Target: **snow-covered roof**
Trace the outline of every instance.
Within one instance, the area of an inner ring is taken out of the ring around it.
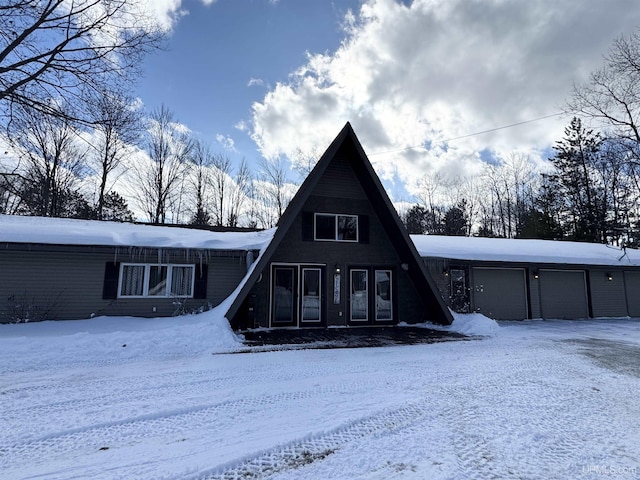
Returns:
[[[421,257],[431,257],[464,260],[539,263],[555,263],[560,264],[616,266],[640,266],[640,251],[628,248],[624,249],[607,245],[576,242],[540,240],[439,236],[435,235],[410,235]]]
[[[29,217],[10,215],[0,215],[0,242],[100,246],[203,249],[220,250],[261,250],[272,240],[275,229],[255,232],[216,232],[185,228],[145,225],[126,223],[39,217]],[[625,249],[599,244],[558,241],[441,236],[431,235],[410,235],[420,256],[463,260],[571,264],[583,264],[609,266],[640,266],[640,251],[629,248]]]
[[[6,215],[0,215],[0,242],[49,244],[131,247],[207,249],[218,250],[259,250],[272,239],[274,230],[251,232],[216,232],[185,228],[84,220]]]

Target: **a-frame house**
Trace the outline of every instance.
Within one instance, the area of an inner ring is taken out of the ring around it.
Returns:
[[[257,261],[226,315],[234,329],[265,328],[396,325],[401,322],[411,323],[430,322],[450,325],[452,318],[386,193],[351,126],[347,123],[301,186],[280,220],[274,237]]]

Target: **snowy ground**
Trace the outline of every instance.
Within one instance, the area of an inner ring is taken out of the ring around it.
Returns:
[[[492,334],[480,340],[379,348],[278,351],[255,353],[229,353],[243,348],[224,322],[206,314],[200,316],[149,320],[126,318],[0,326],[0,479],[150,478],[405,479],[519,479],[640,478],[640,320],[536,321],[496,324],[480,316],[459,317],[454,324],[459,331]]]

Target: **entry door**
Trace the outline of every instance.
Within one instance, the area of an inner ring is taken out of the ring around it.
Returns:
[[[354,325],[365,324],[391,324],[394,320],[394,297],[393,270],[384,268],[377,269],[373,268],[352,268],[349,274],[349,322]]]
[[[375,320],[378,322],[388,322],[393,321],[393,293],[392,270],[375,270]]]
[[[300,326],[308,327],[321,325],[323,317],[322,292],[323,285],[322,278],[323,268],[303,265],[274,265],[272,269],[271,294],[271,325],[275,327]]]
[[[322,315],[322,307],[321,303],[322,295],[321,289],[322,285],[321,278],[321,268],[313,268],[303,267],[301,270],[301,294],[300,299],[301,303],[300,307],[301,315],[300,314],[301,324],[308,326],[321,323]]]
[[[295,266],[274,266],[272,274],[271,309],[271,321],[273,326],[293,326],[297,325],[297,274],[298,268]]]
[[[367,323],[369,320],[369,302],[368,279],[368,269],[352,269],[350,272],[350,321],[354,323]]]

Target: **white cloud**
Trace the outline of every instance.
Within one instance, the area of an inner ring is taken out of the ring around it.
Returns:
[[[233,139],[229,136],[226,136],[222,134],[216,134],[216,139],[226,150],[234,152],[237,151],[235,147],[235,143]]]
[[[181,8],[182,0],[140,0],[140,3],[145,10],[155,19],[159,27],[164,31],[170,31],[179,18],[187,14],[188,12]]]
[[[263,86],[264,84],[264,80],[257,78],[251,78],[248,83],[249,88],[250,87],[255,86]]]
[[[160,28],[164,31],[171,31],[176,22],[182,17],[189,13],[187,9],[183,7],[183,0],[139,0],[140,5],[155,18]],[[208,6],[213,4],[218,0],[200,0],[203,5]]]
[[[555,117],[489,133],[446,141],[469,134],[549,115],[559,111],[574,82],[582,80],[601,63],[602,55],[617,35],[630,32],[640,23],[640,13],[635,0],[560,2],[553,0],[526,2],[498,0],[414,0],[409,6],[390,0],[367,0],[357,12],[349,12],[342,23],[346,38],[334,53],[308,54],[307,63],[292,73],[288,82],[278,84],[253,106],[252,135],[264,156],[274,158],[281,154],[294,158],[296,150],[312,150],[326,147],[346,121],[350,121],[380,175],[387,179],[399,178],[411,188],[424,173],[437,171],[456,172],[474,171],[480,163],[480,152],[490,150],[496,157],[504,157],[514,150],[524,151],[535,157],[561,137],[568,118]],[[422,145],[430,148],[407,148]]]

